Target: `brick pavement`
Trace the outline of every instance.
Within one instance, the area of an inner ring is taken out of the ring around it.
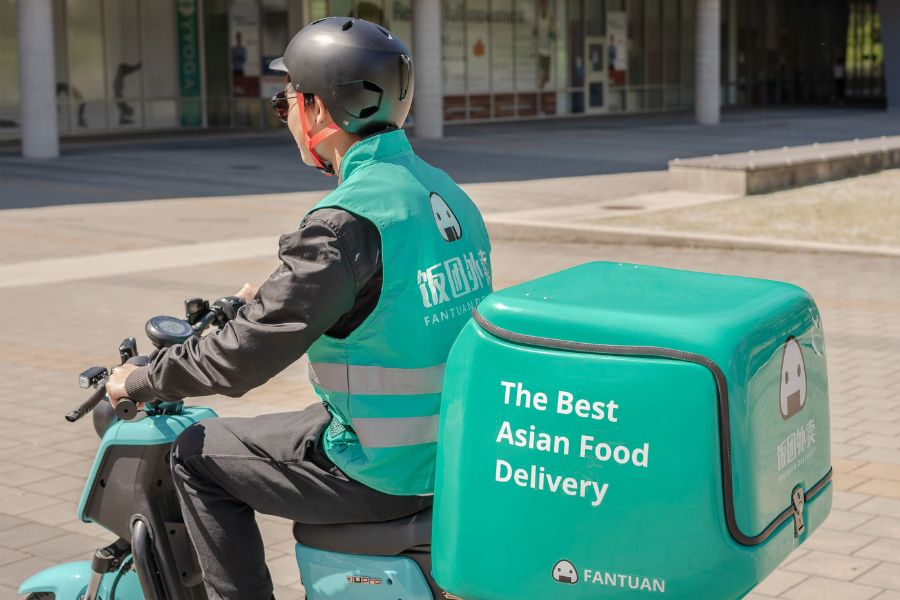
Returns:
[[[822,309],[829,355],[836,496],[833,513],[823,528],[752,594],[750,599],[858,598],[888,600],[900,594],[900,476],[900,371],[894,358],[900,350],[900,281],[895,277],[900,261],[839,256],[634,247],[497,243],[494,255],[498,288],[591,259],[620,260],[788,280],[810,289]],[[185,295],[218,296],[246,280],[259,280],[271,268],[272,260],[259,258],[210,264],[202,268],[147,271],[130,275],[6,289],[4,296],[9,310],[0,329],[3,358],[0,368],[0,406],[5,414],[0,430],[0,597],[12,597],[14,587],[28,574],[59,561],[85,557],[110,537],[103,530],[74,520],[74,511],[97,441],[87,420],[71,426],[61,416],[82,397],[74,376],[86,365],[111,363],[120,338],[140,332],[146,315],[177,311]],[[298,408],[313,400],[302,361],[241,400],[214,397],[208,401],[223,415],[246,415]],[[301,597],[289,523],[270,517],[261,517],[270,565],[281,598]]]

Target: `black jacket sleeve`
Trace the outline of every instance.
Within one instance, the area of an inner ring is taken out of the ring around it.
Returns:
[[[236,317],[220,330],[161,351],[152,363],[131,373],[126,382],[127,395],[136,403],[156,399],[166,401],[215,394],[237,397],[264,383],[302,356],[316,339],[331,328],[342,329],[361,321],[373,307],[372,288],[380,290],[381,266],[380,238],[376,227],[370,222],[342,210],[327,208],[312,212],[303,222],[299,230],[281,237],[279,253],[281,264],[261,287],[254,301],[241,308]],[[357,302],[358,295],[367,301]]]

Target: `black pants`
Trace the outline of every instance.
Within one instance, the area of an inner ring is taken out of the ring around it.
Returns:
[[[265,560],[263,543],[255,519],[254,511],[312,524],[386,521],[425,510],[433,500],[429,497],[387,495],[350,479],[329,460],[323,450],[320,437],[330,418],[323,405],[317,404],[301,412],[274,414],[250,418],[215,418],[196,423],[184,431],[173,444],[172,471],[189,534],[197,550],[209,599],[269,600],[273,589]]]

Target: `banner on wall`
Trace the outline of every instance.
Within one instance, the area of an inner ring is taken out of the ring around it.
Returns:
[[[627,50],[627,14],[623,11],[612,11],[607,14],[607,36],[609,80],[611,85],[624,85],[626,81],[626,74],[628,61]]]
[[[197,0],[176,0],[179,75],[180,111],[181,126],[202,126],[201,87],[201,75],[199,45],[198,13]]]
[[[260,96],[260,86],[261,64],[259,31],[260,27],[259,5],[253,0],[232,0],[229,11],[229,42],[230,60],[232,71],[233,96],[256,97]]]

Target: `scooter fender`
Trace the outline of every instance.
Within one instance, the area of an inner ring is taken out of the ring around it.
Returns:
[[[41,592],[53,592],[55,600],[79,600],[86,593],[91,575],[91,561],[78,561],[53,566],[37,573],[23,582],[18,589],[19,595]],[[130,570],[121,577],[116,587],[115,596],[116,600],[144,600],[135,571]],[[109,592],[117,576],[117,572],[113,571],[104,575],[99,590],[99,597],[106,598],[110,596]]]
[[[57,565],[41,571],[30,577],[21,584],[18,590],[19,594],[24,594],[40,592],[52,592],[58,600],[77,600],[85,593],[91,574],[90,561],[79,561]]]

